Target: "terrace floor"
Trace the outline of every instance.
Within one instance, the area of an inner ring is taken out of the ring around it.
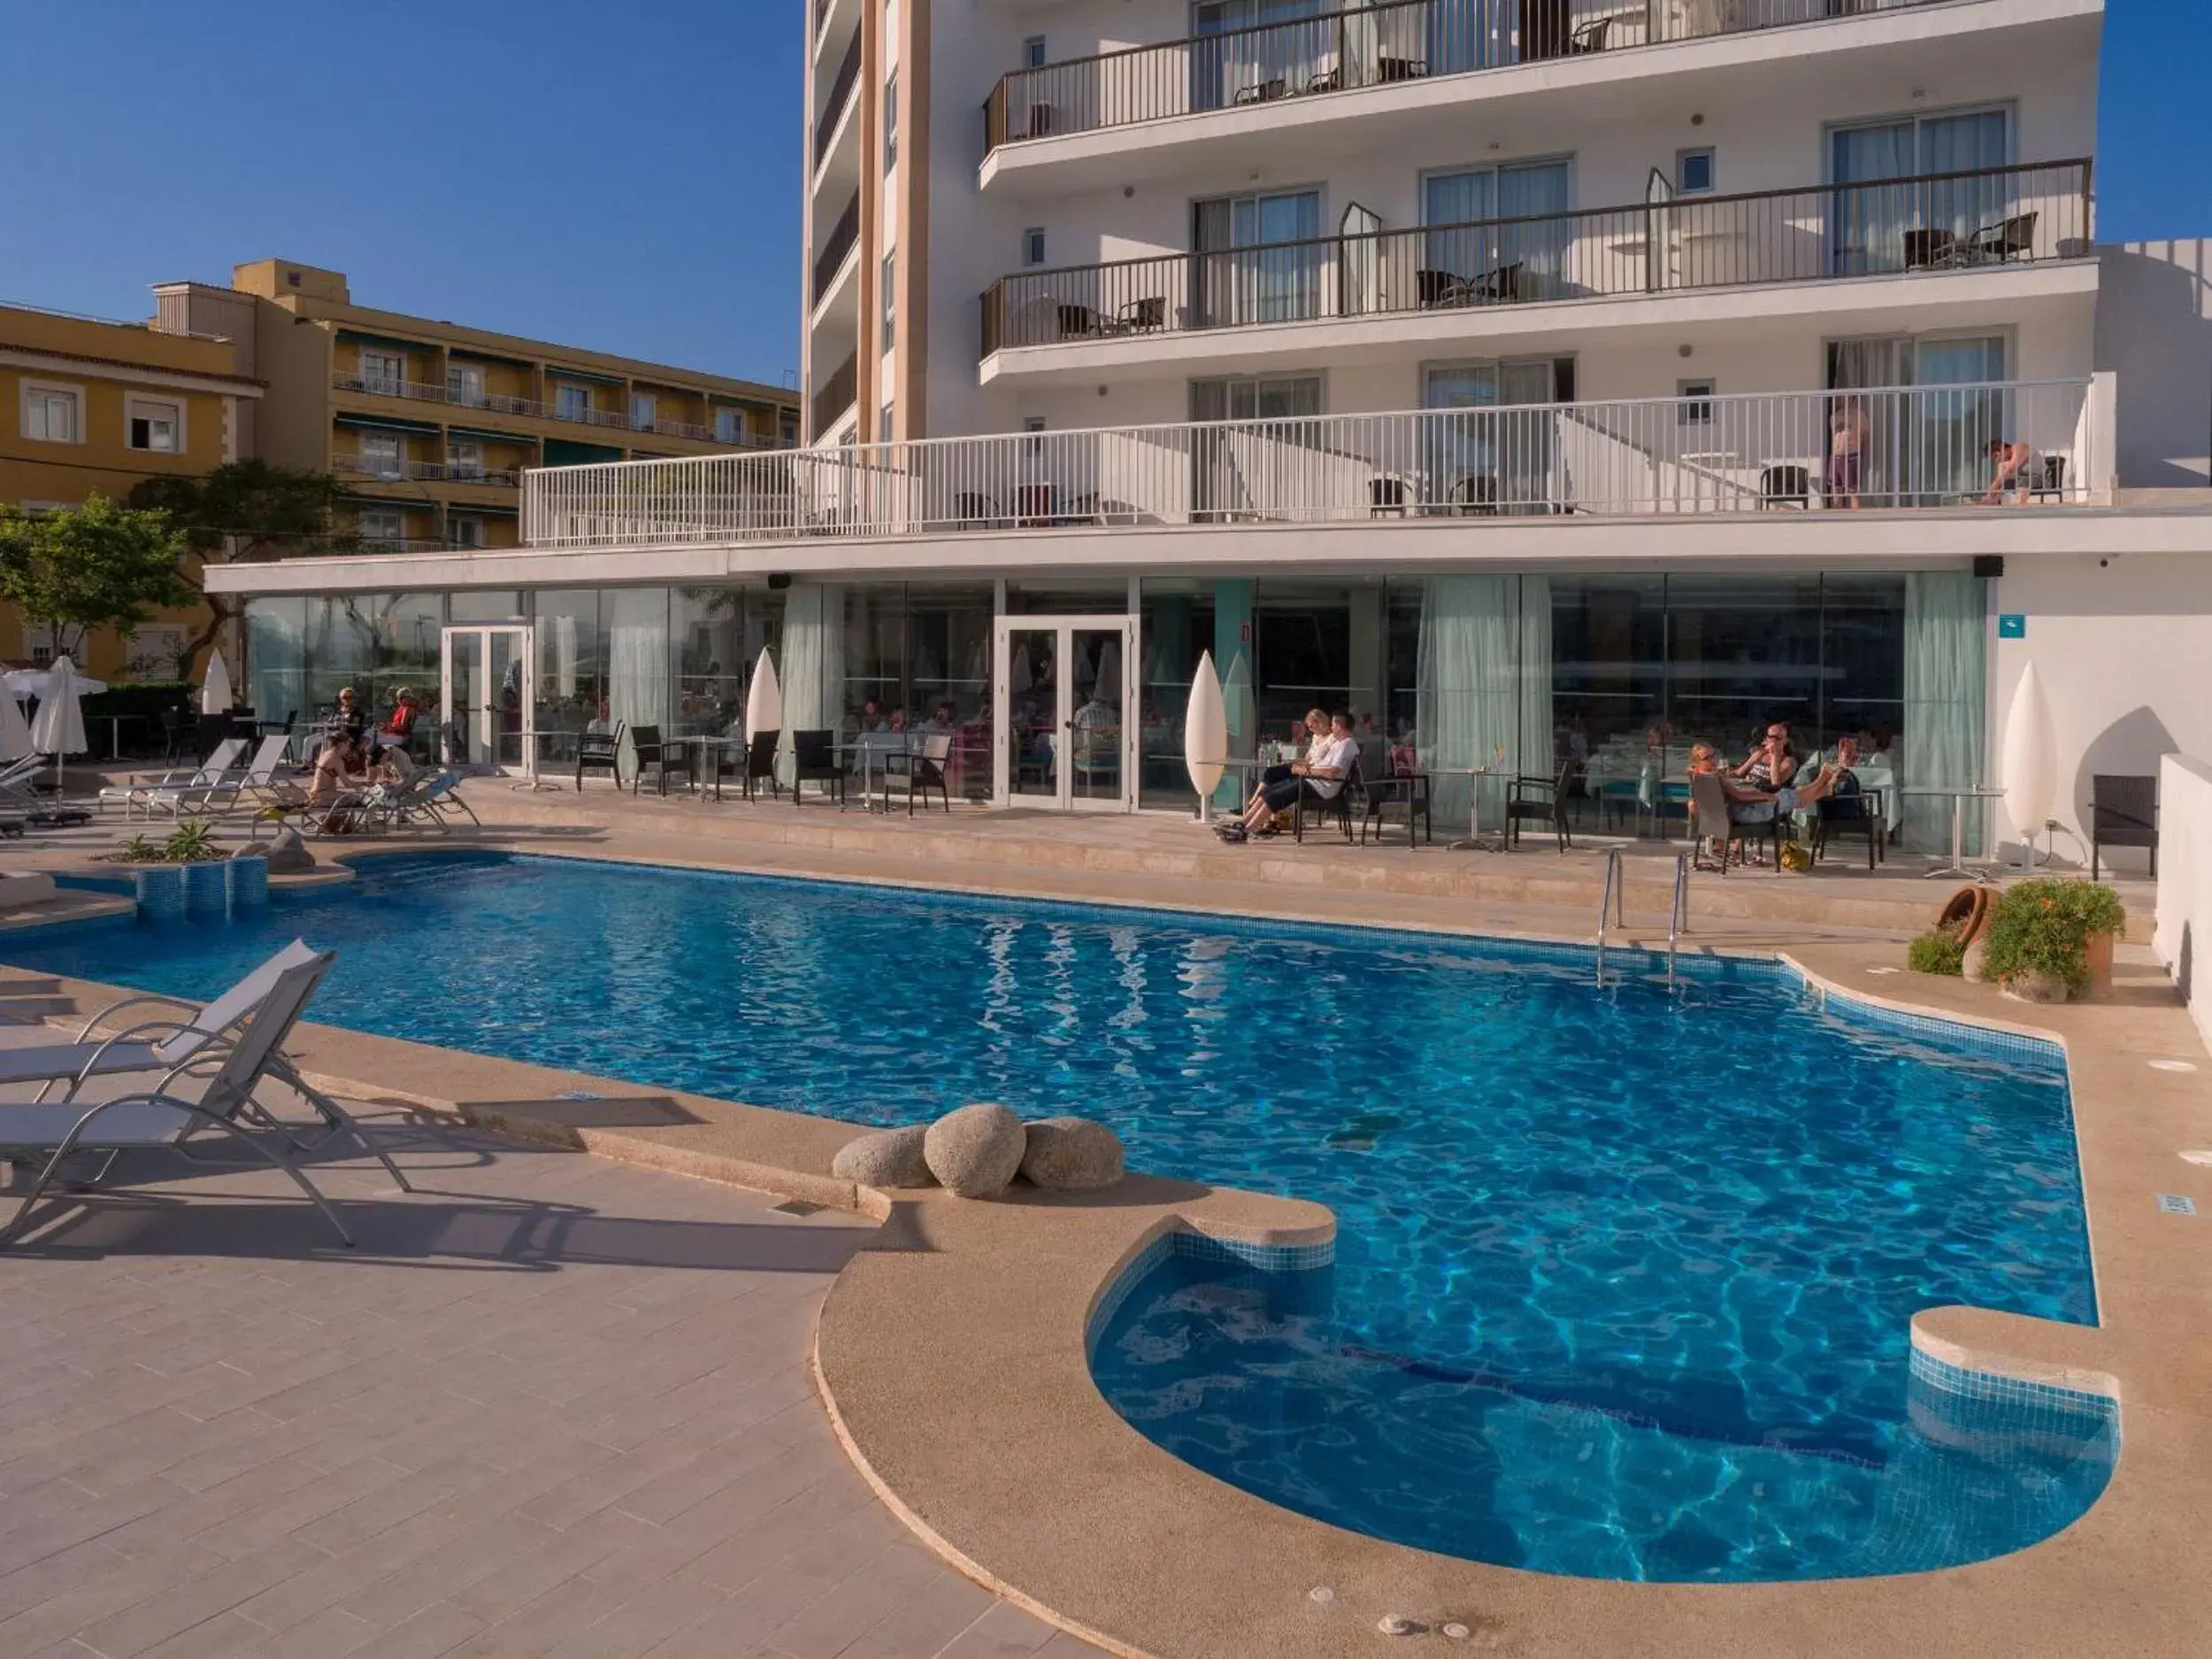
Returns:
[[[795,1659],[981,1659],[1093,1653],[945,1567],[880,1504],[834,1440],[808,1372],[811,1333],[826,1289],[872,1227],[849,1213],[780,1213],[769,1196],[427,1121],[389,1104],[365,1109],[422,1194],[403,1196],[373,1164],[317,1170],[360,1243],[347,1252],[275,1172],[227,1171],[167,1179],[61,1217],[0,1265],[0,1654],[68,1659],[305,1655]],[[0,1045],[26,1041],[27,1028],[0,1025]]]

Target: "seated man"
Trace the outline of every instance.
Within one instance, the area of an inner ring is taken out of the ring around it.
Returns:
[[[2034,491],[2044,484],[2046,467],[2043,457],[2031,443],[1995,439],[1987,446],[1993,475],[1991,486],[1982,499],[1985,504],[1996,505],[2009,498],[2013,504],[2025,504]]]
[[[1326,739],[1317,739],[1307,759],[1291,763],[1285,776],[1263,785],[1246,810],[1243,826],[1248,833],[1260,833],[1278,812],[1290,810],[1302,796],[1320,801],[1333,800],[1341,791],[1358,759],[1359,748],[1348,715],[1339,714],[1332,717]]]

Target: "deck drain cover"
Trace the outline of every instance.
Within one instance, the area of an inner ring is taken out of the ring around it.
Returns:
[[[810,1216],[821,1210],[826,1207],[801,1200],[792,1199],[771,1207],[775,1212],[801,1217]]]
[[[2212,1148],[2198,1148],[2183,1151],[2179,1156],[2185,1160],[2195,1164],[2212,1166]]]
[[[559,1100],[579,1102],[596,1101],[604,1097],[592,1091],[578,1090],[560,1092],[556,1097]]]
[[[2170,1215],[2184,1217],[2194,1217],[2197,1212],[2193,1200],[2185,1194],[2160,1194],[2156,1197],[2161,1212]]]
[[[2147,1063],[2154,1069],[2172,1072],[2193,1072],[2198,1069],[2194,1063],[2176,1059],[2154,1059]]]

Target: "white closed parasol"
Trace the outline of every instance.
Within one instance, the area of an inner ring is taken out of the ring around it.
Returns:
[[[780,731],[783,721],[782,695],[774,664],[768,648],[764,647],[757,664],[747,697],[744,723],[748,741],[763,732]]]
[[[53,755],[55,764],[55,790],[58,797],[62,791],[64,757],[68,754],[86,752],[88,748],[83,721],[80,683],[70,658],[64,657],[58,658],[48,672],[49,684],[30,729],[36,752]]]
[[[2052,713],[2033,663],[2028,664],[2015,690],[2006,724],[2001,752],[2005,807],[2008,817],[2028,848],[2027,863],[2033,865],[2033,843],[2050,817],[2056,792],[2057,745]]]
[[[32,739],[29,725],[23,714],[12,687],[0,687],[0,763],[11,763],[23,759],[37,752]]]
[[[1221,686],[1210,651],[1202,654],[1194,679],[1186,712],[1184,749],[1187,773],[1202,805],[1210,801],[1222,777],[1228,741],[1227,719]]]
[[[202,689],[200,706],[203,715],[219,715],[229,712],[234,705],[235,699],[229,674],[220,650],[211,652]]]

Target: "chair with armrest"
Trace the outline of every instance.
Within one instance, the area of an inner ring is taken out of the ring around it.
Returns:
[[[1506,813],[1509,847],[1517,847],[1522,822],[1536,822],[1548,826],[1554,833],[1560,853],[1571,849],[1571,835],[1567,812],[1578,767],[1572,756],[1562,758],[1553,777],[1522,775],[1509,781]]]
[[[2092,879],[2101,879],[2101,852],[2107,847],[2124,846],[2147,849],[2150,877],[2156,879],[2158,843],[2157,810],[2158,779],[2154,775],[2093,774],[2091,803]]]

